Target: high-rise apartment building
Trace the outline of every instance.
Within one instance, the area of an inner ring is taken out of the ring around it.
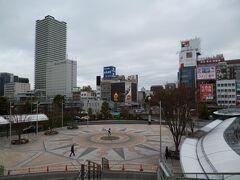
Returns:
[[[58,62],[65,61],[66,59],[66,22],[56,20],[54,17],[48,15],[42,20],[37,20],[36,23],[35,49],[35,89],[40,89],[44,90],[46,89],[47,67],[47,63],[52,62]]]

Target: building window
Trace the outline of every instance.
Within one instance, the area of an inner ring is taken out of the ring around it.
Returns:
[[[187,52],[186,54],[186,58],[192,58],[192,52]]]

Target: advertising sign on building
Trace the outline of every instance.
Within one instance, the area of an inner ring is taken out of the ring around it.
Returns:
[[[189,47],[190,43],[188,39],[187,41],[181,41],[181,45],[182,49],[184,47]]]
[[[130,104],[132,101],[132,94],[131,87],[131,83],[126,83],[125,86],[125,104]]]
[[[105,80],[106,79],[111,79],[115,77],[116,75],[116,67],[112,66],[106,66],[108,67],[104,67],[104,72],[103,72]]]
[[[200,84],[200,101],[204,101],[213,100],[214,97],[213,84]]]
[[[206,66],[202,67],[197,67],[197,80],[211,80],[209,79],[214,80],[216,79],[216,70],[215,66]]]

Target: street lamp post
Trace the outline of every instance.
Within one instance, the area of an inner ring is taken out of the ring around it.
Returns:
[[[10,142],[11,145],[11,141],[12,137],[11,138],[12,132],[12,121],[11,123],[12,119],[12,114],[11,107],[12,109],[11,100],[10,103],[10,118],[9,116],[10,128],[9,132],[10,136],[9,134]]]
[[[159,105],[160,111],[159,109],[160,116],[159,114],[160,118],[159,116],[160,131],[160,161],[162,161],[162,134],[161,129],[162,123],[161,110],[161,102],[160,100]]]
[[[63,105],[64,103],[62,99],[62,101],[62,129],[63,127]]]
[[[37,101],[37,115],[36,128],[36,134],[38,134],[38,109],[39,103]]]
[[[148,122],[149,126],[151,123],[151,114],[150,113],[151,109],[150,105],[151,97],[150,95],[148,98],[149,105],[149,109]]]
[[[31,94],[31,115],[32,113],[32,92]]]

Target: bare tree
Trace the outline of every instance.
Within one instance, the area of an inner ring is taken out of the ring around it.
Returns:
[[[10,118],[11,123],[13,123],[15,131],[18,136],[17,144],[21,144],[25,142],[28,142],[28,140],[22,139],[21,136],[23,132],[23,130],[25,127],[27,122],[29,122],[29,116],[27,115],[28,111],[28,105],[26,104],[22,104],[24,105],[20,105],[16,107],[15,107]]]
[[[194,105],[194,89],[183,86],[181,86],[175,89],[170,89],[162,91],[154,98],[158,100],[158,101],[161,100],[162,104],[162,108],[163,116],[167,123],[172,134],[175,146],[175,151],[179,153],[179,146],[181,142],[182,137],[185,131],[186,126],[191,120],[190,115],[190,111],[191,109]]]
[[[60,119],[61,121],[61,116],[62,106],[64,106],[65,102],[64,96],[60,95],[56,95],[54,98],[52,106],[52,110],[50,114],[50,116],[49,125],[51,130],[55,127],[60,126],[61,122]]]

